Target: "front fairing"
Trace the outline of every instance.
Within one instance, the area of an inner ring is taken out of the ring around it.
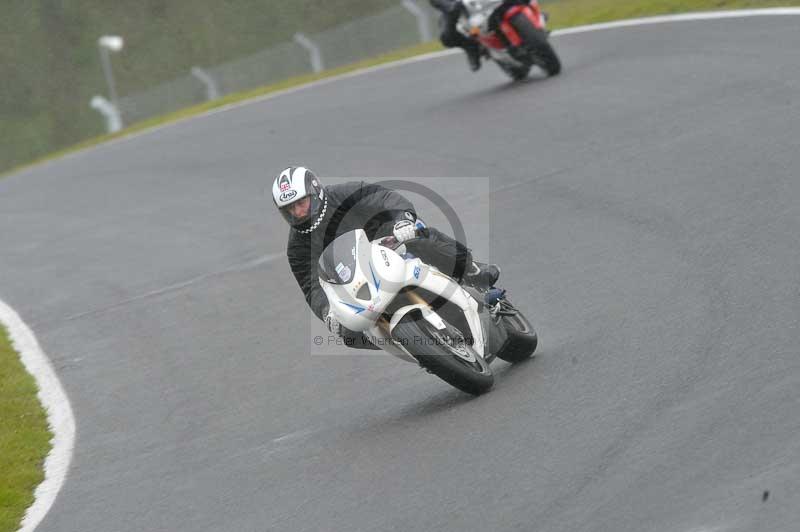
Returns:
[[[337,318],[347,328],[356,331],[365,331],[372,327],[406,282],[406,261],[397,253],[376,243],[371,243],[363,230],[358,229],[339,237],[326,249],[326,253],[340,239],[344,238],[345,245],[335,248],[327,259],[325,268],[320,267],[320,283]],[[347,281],[341,281],[341,272]]]
[[[519,0],[515,1],[503,0],[463,0],[464,12],[457,24],[458,31],[467,36],[476,37],[485,45],[490,52],[497,52],[503,48],[504,39],[499,39],[497,25],[503,20],[507,22],[509,15],[517,12],[521,7],[532,8],[535,16],[539,16],[540,23],[536,26],[544,29],[546,20],[536,0]],[[494,59],[505,60],[504,56],[493,53]],[[510,62],[517,63],[512,59]]]

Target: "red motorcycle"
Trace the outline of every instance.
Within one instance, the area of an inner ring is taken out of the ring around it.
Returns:
[[[493,60],[514,80],[521,80],[527,77],[532,66],[538,66],[549,76],[557,75],[561,69],[560,60],[548,40],[549,33],[546,29],[546,17],[536,0],[462,0],[462,13],[457,24],[457,31],[481,43],[482,55]]]

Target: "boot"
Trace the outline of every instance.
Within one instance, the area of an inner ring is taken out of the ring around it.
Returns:
[[[487,289],[493,286],[498,281],[500,274],[500,270],[498,266],[492,264],[488,264],[472,261],[471,265],[465,273],[462,280],[464,284],[480,289]]]
[[[472,72],[475,72],[479,70],[481,66],[481,54],[479,46],[475,44],[468,46],[464,46],[464,50],[467,56],[469,67]]]

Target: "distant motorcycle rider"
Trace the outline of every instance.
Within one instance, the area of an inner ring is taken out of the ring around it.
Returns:
[[[460,242],[418,220],[413,204],[399,193],[380,185],[357,181],[334,185],[324,186],[311,170],[301,166],[285,168],[275,179],[272,190],[274,203],[290,226],[287,254],[290,267],[310,307],[316,316],[325,322],[331,332],[348,340],[345,344],[353,347],[374,348],[362,333],[344,328],[331,313],[327,297],[319,283],[317,264],[324,248],[340,235],[356,229],[364,229],[370,240],[391,235],[400,243],[405,243],[409,252],[465,284],[486,289],[495,284],[501,273],[496,266],[473,261],[470,250]],[[418,229],[425,234],[425,238],[416,238]]]
[[[461,47],[466,53],[470,69],[474,72],[480,69],[481,65],[481,49],[479,44],[474,40],[469,38],[458,31],[456,26],[463,9],[463,5],[461,0],[429,0],[431,5],[442,13],[440,20],[440,39],[443,45],[447,47]]]

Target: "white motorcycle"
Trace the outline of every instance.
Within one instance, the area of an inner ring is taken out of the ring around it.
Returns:
[[[326,294],[332,311],[341,324],[351,330],[364,333],[375,345],[395,356],[417,364],[462,391],[476,395],[486,392],[492,387],[494,379],[489,363],[496,357],[514,363],[527,359],[534,353],[538,341],[536,333],[522,313],[505,298],[505,291],[495,288],[484,291],[462,286],[454,279],[406,252],[405,245],[399,245],[392,236],[370,242],[364,230],[359,229],[341,235],[327,246],[320,257],[318,266],[321,286]],[[425,229],[417,229],[417,237],[424,237]]]

